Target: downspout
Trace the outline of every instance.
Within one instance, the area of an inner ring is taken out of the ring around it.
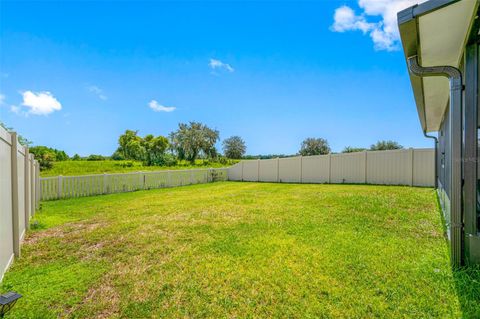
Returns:
[[[434,174],[435,178],[434,185],[436,190],[438,187],[438,162],[437,164],[438,159],[437,154],[438,156],[437,149],[438,141],[437,137],[430,135],[427,134],[426,131],[423,131],[424,136],[427,138],[433,139],[434,141]]]
[[[462,80],[462,74],[459,69],[451,66],[445,66],[423,67],[419,65],[417,55],[407,58],[408,67],[411,73],[419,77],[442,76],[447,77],[450,83],[450,98],[449,115],[450,137],[448,143],[448,147],[451,157],[449,170],[450,176],[450,225],[449,225],[451,245],[451,261],[454,267],[458,267],[462,265],[464,260],[463,251],[463,229],[462,196],[462,93],[463,89]]]

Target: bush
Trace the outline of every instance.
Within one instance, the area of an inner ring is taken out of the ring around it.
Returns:
[[[365,148],[355,147],[348,146],[346,147],[342,150],[342,153],[346,153],[361,152],[366,150]]]
[[[114,152],[111,157],[112,160],[125,160],[125,156],[118,150]]]
[[[125,168],[128,167],[132,167],[134,166],[134,162],[132,161],[124,161],[126,162],[117,163],[113,164],[116,166]]]
[[[145,163],[148,167],[149,165],[148,164],[156,166],[176,166],[177,164],[177,160],[175,156],[174,155],[165,153],[153,159],[151,159],[150,163]]]
[[[40,166],[40,169],[41,171],[51,169],[53,166],[53,162],[49,156],[48,155],[44,155],[44,156],[37,158],[35,159],[37,159]]]
[[[102,161],[106,159],[104,156],[100,155],[98,155],[92,154],[87,157],[87,161]]]
[[[218,161],[220,164],[225,165],[230,164],[228,163],[232,161],[230,161],[225,157],[220,157],[218,160]]]
[[[375,144],[371,145],[370,150],[374,151],[383,150],[390,150],[403,149],[403,146],[398,143],[398,142],[390,140],[382,140],[380,141],[379,141]]]

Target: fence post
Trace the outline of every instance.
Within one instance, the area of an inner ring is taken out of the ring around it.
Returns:
[[[300,155],[300,183],[303,183],[303,157],[304,156]]]
[[[40,207],[41,191],[40,170],[40,165],[38,161],[39,160],[35,160],[36,168],[36,174],[35,178],[36,182],[36,207],[37,211]]]
[[[364,160],[365,164],[364,171],[364,183],[367,184],[367,179],[368,181],[367,174],[367,161],[368,155],[367,157],[367,152],[365,149],[364,154]]]
[[[30,176],[31,172],[30,171],[29,158],[30,158],[29,154],[29,150],[27,146],[25,146],[24,177],[24,190],[25,188],[24,194],[24,198],[25,220],[25,228],[27,231],[30,227],[30,222],[29,224],[30,216],[30,211],[31,205],[29,205],[30,193],[30,186],[29,188],[30,180]]]
[[[18,194],[19,190],[18,179],[18,144],[17,140],[18,140],[16,132],[11,132],[11,175],[12,197],[12,221],[13,249],[15,257],[20,257],[19,218],[19,201]]]
[[[330,185],[331,181],[331,153],[329,153],[328,156],[328,182]]]
[[[190,184],[193,184],[193,170],[191,170],[190,173]]]
[[[242,164],[241,167],[242,168],[241,172],[242,172],[241,176],[241,180],[243,183],[244,179],[244,161],[242,161],[241,164]]]
[[[277,183],[280,182],[280,170],[279,165],[280,159],[281,158],[277,157]]]
[[[409,150],[411,162],[411,172],[410,170],[411,177],[410,182],[410,186],[413,186],[414,182],[414,152],[413,148],[410,148]]]
[[[30,169],[31,167],[30,176],[30,182],[31,194],[30,198],[31,212],[31,216],[34,216],[35,214],[35,206],[36,208],[35,202],[36,194],[35,181],[35,177],[36,171],[35,173],[34,157],[32,153],[30,156]]]
[[[257,162],[257,180],[259,183],[260,179],[260,159],[258,159]]]
[[[167,171],[167,187],[171,187],[171,171],[169,171],[171,170]]]
[[[57,199],[60,199],[62,195],[62,175],[60,175],[58,176],[57,189]]]

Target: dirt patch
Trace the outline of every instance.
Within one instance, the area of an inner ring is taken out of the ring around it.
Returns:
[[[99,252],[104,248],[105,244],[102,242],[97,242],[95,243],[86,245],[81,247],[79,251],[80,259],[84,261],[89,260],[91,260],[98,256],[99,256]]]
[[[86,222],[69,223],[42,231],[31,233],[27,235],[24,241],[24,244],[29,245],[35,244],[44,239],[53,238],[64,238],[64,237],[78,234],[82,232],[88,233],[93,231],[98,228],[105,225],[105,223],[96,221]]]
[[[86,313],[94,313],[96,318],[102,319],[114,317],[120,313],[120,295],[109,278],[105,278],[97,285],[91,287],[80,304],[77,306],[69,310],[65,315],[65,317],[70,317],[70,315],[79,311]]]

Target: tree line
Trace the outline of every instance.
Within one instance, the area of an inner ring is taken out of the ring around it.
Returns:
[[[144,162],[145,165],[172,165],[178,160],[187,161],[193,164],[198,159],[240,159],[245,153],[246,149],[245,142],[238,136],[233,136],[226,139],[222,142],[223,155],[217,150],[216,145],[220,138],[220,134],[218,130],[213,129],[204,124],[197,122],[190,122],[188,123],[180,123],[177,130],[167,136],[155,136],[150,134],[143,137],[138,135],[138,131],[128,130],[118,138],[118,148],[111,157],[113,160],[136,160]]]
[[[77,154],[70,157],[63,151],[45,146],[35,146],[30,148],[30,152],[33,153],[38,160],[42,169],[48,169],[53,166],[53,162],[69,160],[78,160],[97,161],[110,159],[113,160],[127,160],[140,161],[147,166],[174,166],[180,161],[187,161],[194,165],[196,160],[201,159],[212,161],[218,161],[224,164],[228,164],[228,159],[240,159],[245,155],[246,147],[244,140],[238,136],[233,136],[226,139],[222,142],[223,155],[217,150],[216,145],[220,139],[220,134],[218,130],[213,129],[202,123],[193,121],[188,123],[182,123],[178,124],[178,128],[167,136],[155,136],[151,134],[140,136],[138,131],[132,130],[127,130],[119,136],[117,150],[110,156],[105,156],[94,154],[84,157]]]
[[[299,154],[303,156],[322,155],[331,153],[331,149],[327,140],[322,138],[307,138],[302,142]],[[369,149],[360,147],[346,146],[342,151],[342,153],[346,153],[359,152],[368,150],[373,151],[386,150],[403,149],[403,146],[398,143],[398,142],[390,140],[381,140],[376,143],[371,145]]]
[[[219,131],[199,122],[192,121],[188,123],[179,123],[178,128],[167,136],[148,134],[144,136],[140,136],[138,131],[132,130],[127,130],[119,136],[117,150],[110,156],[106,156],[93,154],[83,158],[77,154],[70,158],[64,151],[44,146],[35,146],[30,148],[30,152],[34,154],[42,169],[52,168],[53,162],[69,160],[79,160],[96,161],[109,159],[114,160],[125,160],[140,161],[147,166],[174,166],[180,161],[185,161],[194,164],[197,159],[202,159],[210,161],[218,161],[227,165],[229,159],[265,159],[279,157],[286,157],[298,155],[307,156],[328,154],[332,152],[327,140],[323,138],[307,138],[303,140],[297,154],[288,155],[280,154],[258,155],[246,155],[246,142],[239,136],[232,136],[223,140],[222,145],[223,155],[218,151],[216,146],[220,139]],[[345,153],[356,152],[368,150],[388,150],[404,148],[399,143],[389,140],[383,140],[371,145],[369,149],[351,146],[346,147],[341,151]],[[30,143],[28,140],[25,144]]]

